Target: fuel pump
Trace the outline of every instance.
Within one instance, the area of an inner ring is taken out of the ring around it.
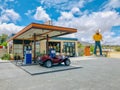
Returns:
[[[32,47],[30,45],[26,45],[25,47],[24,45],[24,64],[31,64],[32,62]]]

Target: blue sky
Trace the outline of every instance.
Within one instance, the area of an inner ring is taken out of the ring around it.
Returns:
[[[120,26],[114,26],[111,28],[111,32],[113,32],[113,35],[111,36],[115,37],[120,36]]]
[[[97,29],[100,29],[102,34],[104,38],[104,42],[102,43],[112,42],[110,43],[116,42],[113,44],[120,44],[119,40],[120,42],[120,28],[113,28],[115,27],[119,27],[120,25],[120,0],[0,0],[0,34],[4,33],[7,34],[15,33],[19,31],[27,25],[31,23],[32,22],[40,23],[42,24],[50,20],[52,21],[53,25],[69,27],[75,28],[79,31],[77,33],[70,35],[73,37],[79,38],[78,39],[79,41],[84,42],[93,42],[92,37],[92,36]]]

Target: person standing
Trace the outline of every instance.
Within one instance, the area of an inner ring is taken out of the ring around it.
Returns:
[[[100,55],[101,57],[102,55],[102,49],[101,44],[102,36],[99,31],[98,29],[95,34],[94,33],[93,38],[95,42],[94,51],[94,55],[96,55],[96,51],[97,47],[99,47]]]

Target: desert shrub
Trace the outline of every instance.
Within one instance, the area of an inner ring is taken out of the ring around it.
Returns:
[[[5,54],[0,58],[3,60],[10,60],[10,54]]]
[[[83,56],[84,54],[84,49],[82,48],[78,48],[78,56]]]
[[[120,51],[120,47],[116,47],[115,50],[116,51]]]
[[[90,51],[92,54],[94,50],[94,46],[92,44],[90,47]]]

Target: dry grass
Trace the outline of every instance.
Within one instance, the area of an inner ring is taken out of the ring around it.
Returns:
[[[120,52],[113,51],[108,53],[108,57],[116,58],[120,58]]]

